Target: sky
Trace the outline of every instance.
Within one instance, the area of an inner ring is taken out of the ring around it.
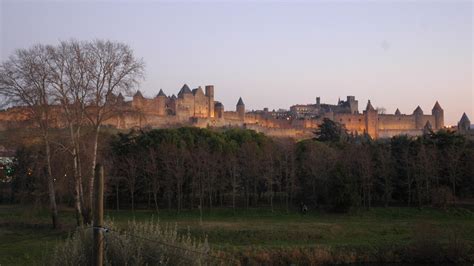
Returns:
[[[359,101],[359,111],[364,110],[369,98],[375,107],[383,107],[391,114],[398,107],[402,113],[411,114],[419,104],[427,115],[437,99],[445,112],[445,124],[456,124],[464,111],[474,121],[473,21],[474,1],[395,1],[270,1],[38,1],[12,1],[0,0],[0,61],[4,60],[17,49],[27,48],[37,43],[52,44],[71,39],[82,40],[108,39],[129,44],[137,56],[146,62],[146,77],[139,88],[145,96],[153,97],[162,89],[168,94],[176,94],[185,82],[192,88],[213,84],[215,88],[215,98],[223,103],[226,110],[234,110],[239,96],[243,98],[247,109],[287,109],[294,104],[314,103],[317,96],[321,97],[321,102],[336,104],[339,97],[344,100],[347,95],[354,95]]]

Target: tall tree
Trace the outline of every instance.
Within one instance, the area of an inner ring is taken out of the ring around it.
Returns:
[[[90,93],[87,98],[87,103],[88,107],[86,115],[92,126],[94,133],[91,171],[90,173],[88,195],[89,195],[89,209],[92,205],[94,181],[94,171],[97,160],[97,153],[100,129],[103,122],[113,116],[116,110],[114,101],[108,101],[112,95],[122,92],[128,93],[134,86],[138,85],[144,74],[144,63],[141,59],[137,59],[129,46],[122,43],[99,40],[85,44],[84,49],[86,50],[88,63],[87,72],[91,79],[90,88]]]
[[[52,105],[54,100],[51,96],[51,85],[49,81],[49,73],[47,69],[47,47],[42,45],[37,45],[29,49],[18,50],[7,60],[0,65],[0,94],[5,97],[8,103],[12,104],[25,106],[29,116],[39,126],[43,141],[46,160],[48,191],[50,204],[53,228],[57,228],[59,225],[54,182],[51,166],[51,142],[50,138],[51,114]]]
[[[88,72],[89,62],[84,47],[84,43],[80,43],[76,41],[70,41],[68,42],[61,42],[59,46],[48,48],[48,71],[51,73],[50,78],[53,89],[52,93],[62,108],[62,113],[67,126],[69,130],[69,136],[71,144],[69,150],[72,157],[75,188],[75,204],[77,220],[77,225],[81,226],[83,223],[82,215],[89,214],[83,210],[84,206],[83,181],[82,173],[81,146],[81,131],[85,121],[86,101],[87,97],[90,92],[91,75]]]

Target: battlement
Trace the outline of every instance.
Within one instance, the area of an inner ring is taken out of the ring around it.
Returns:
[[[347,96],[346,100],[340,100],[335,104],[322,103],[320,97],[316,97],[316,103],[312,104],[292,105],[289,110],[280,109],[271,111],[267,108],[260,110],[246,111],[243,99],[239,98],[235,106],[235,110],[225,110],[222,103],[214,99],[214,85],[205,85],[204,90],[199,86],[191,90],[188,85],[184,84],[176,95],[167,95],[161,88],[156,96],[147,98],[138,90],[133,96],[131,101],[126,101],[122,95],[108,95],[107,101],[112,101],[116,106],[116,115],[105,121],[105,124],[123,129],[138,127],[174,127],[183,125],[205,127],[226,127],[231,126],[258,129],[262,132],[269,132],[273,135],[281,136],[287,134],[289,138],[293,132],[301,137],[313,131],[327,118],[344,125],[349,132],[356,134],[368,134],[374,138],[389,137],[396,135],[420,135],[427,130],[438,130],[444,127],[444,112],[439,103],[436,102],[430,115],[424,113],[419,105],[411,114],[402,114],[398,108],[394,114],[380,114],[369,101],[364,111],[360,113],[358,109],[358,102],[354,96]],[[0,113],[0,130],[15,127],[22,127],[33,126],[26,107],[14,107]],[[52,120],[57,127],[63,126],[61,111],[59,107],[54,109]],[[459,125],[460,131],[466,131],[470,124],[468,117],[464,116]]]

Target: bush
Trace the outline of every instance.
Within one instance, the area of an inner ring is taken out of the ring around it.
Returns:
[[[105,265],[187,265],[218,264],[219,260],[215,261],[211,261],[210,249],[206,238],[202,241],[192,238],[189,233],[185,235],[178,235],[177,226],[167,225],[163,226],[158,222],[149,221],[151,222],[139,223],[134,221],[128,223],[123,230],[118,230],[111,222],[107,223],[110,230],[105,233]],[[92,255],[92,228],[84,229],[79,229],[64,242],[58,245],[55,249],[51,260],[50,265],[91,265]]]

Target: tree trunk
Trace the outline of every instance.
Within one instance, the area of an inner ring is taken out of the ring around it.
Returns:
[[[148,192],[148,196],[147,209],[150,209],[151,203],[151,194],[152,194],[150,190]]]
[[[116,188],[116,210],[119,211],[119,184],[117,181]]]
[[[155,206],[155,211],[156,209],[157,214],[159,214],[159,209],[157,195],[157,191],[154,191],[153,194]]]
[[[80,175],[79,155],[79,151],[73,126],[71,122],[69,122],[69,126],[72,148],[73,166],[75,189],[75,194],[74,196],[75,204],[74,204],[76,212],[76,223],[78,227],[82,226],[84,221],[83,218],[84,213],[83,212],[82,199],[81,195],[82,191],[81,186],[82,188],[82,179]]]
[[[177,184],[176,182],[177,188],[177,207],[176,205],[178,213],[180,213],[181,209],[181,200],[182,196],[181,189],[181,177],[178,177]]]
[[[233,178],[232,191],[232,206],[234,214],[235,214],[235,206],[236,194],[236,190],[235,186],[236,188],[235,174]]]
[[[74,195],[76,214],[76,224],[78,227],[82,227],[83,225],[82,207],[80,201],[80,193],[79,184],[76,178],[75,177],[74,183],[75,181],[75,195]]]
[[[209,198],[209,207],[211,211],[212,209],[212,192],[210,184],[210,182],[208,182]]]
[[[58,213],[55,194],[54,184],[54,180],[52,175],[51,162],[51,155],[50,146],[47,133],[45,135],[44,133],[45,150],[47,163],[48,181],[48,191],[50,202],[50,206],[52,214],[52,225],[55,230],[59,227]]]
[[[95,128],[93,144],[92,163],[92,169],[90,178],[89,183],[89,205],[88,203],[89,209],[89,213],[92,208],[93,200],[94,180],[94,173],[97,160],[98,141],[100,130],[100,125],[97,125]]]
[[[452,183],[453,197],[453,205],[456,206],[456,188],[455,175],[452,179]]]
[[[253,190],[254,196],[254,207],[257,207],[258,197],[257,188],[258,182],[257,177],[254,181],[254,192]]]
[[[130,191],[131,197],[132,211],[133,214],[134,212],[134,191],[132,190]]]

